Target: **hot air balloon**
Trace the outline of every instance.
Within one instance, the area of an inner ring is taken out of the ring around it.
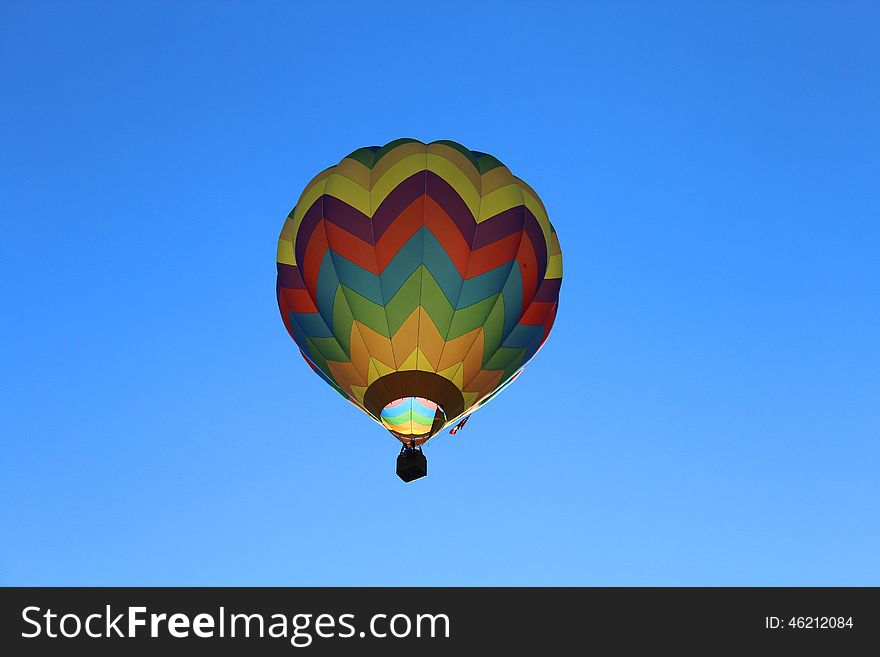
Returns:
[[[558,238],[539,196],[495,157],[446,140],[427,143],[401,138],[380,147],[361,147],[308,183],[283,225],[277,249],[277,302],[286,328],[311,368],[327,383],[403,443],[397,461],[399,476],[406,482],[427,474],[427,463],[420,446],[447,427],[460,428],[467,417],[515,380],[546,340],[555,319],[562,276],[562,258]]]

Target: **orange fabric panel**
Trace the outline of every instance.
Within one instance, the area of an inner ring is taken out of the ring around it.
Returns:
[[[470,246],[462,235],[458,227],[441,206],[432,197],[426,197],[425,214],[425,224],[446,251],[462,278],[466,275],[470,250]]]
[[[425,206],[425,196],[423,195],[416,199],[402,212],[382,235],[375,247],[375,253],[379,272],[383,271],[401,248],[424,224]]]
[[[333,245],[333,251],[374,274],[379,273],[375,252],[373,246],[332,223],[324,222],[327,241]]]
[[[466,278],[473,278],[507,263],[516,257],[522,237],[522,232],[518,231],[500,240],[473,251],[468,265]]]

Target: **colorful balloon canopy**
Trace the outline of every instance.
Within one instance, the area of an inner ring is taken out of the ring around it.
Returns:
[[[319,174],[307,185],[281,231],[277,256],[277,298],[283,321],[308,363],[327,382],[403,442],[420,444],[487,402],[512,382],[544,343],[555,319],[562,276],[562,257],[557,235],[537,194],[495,158],[449,141],[423,142],[401,138],[382,147],[362,147]]]

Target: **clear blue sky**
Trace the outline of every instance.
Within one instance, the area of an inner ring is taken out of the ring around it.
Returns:
[[[2,204],[0,364],[0,584],[398,585],[737,585],[880,584],[880,73],[880,6],[870,2],[674,3],[151,3],[3,2],[0,8],[0,200]],[[397,443],[309,372],[281,323],[274,297],[276,239],[286,215],[309,177],[355,148],[401,137],[454,140],[497,156],[540,192],[560,236],[566,264],[560,311],[551,339],[516,384],[472,418],[465,432],[431,442],[429,478],[405,486],[393,473]]]

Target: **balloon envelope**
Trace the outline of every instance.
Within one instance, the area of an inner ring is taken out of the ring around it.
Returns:
[[[423,142],[401,138],[382,147],[360,148],[310,181],[284,224],[278,244],[276,292],[285,326],[316,374],[405,443],[421,444],[491,399],[513,381],[546,340],[555,319],[562,276],[562,258],[557,235],[537,194],[491,155],[470,150],[452,141]]]

